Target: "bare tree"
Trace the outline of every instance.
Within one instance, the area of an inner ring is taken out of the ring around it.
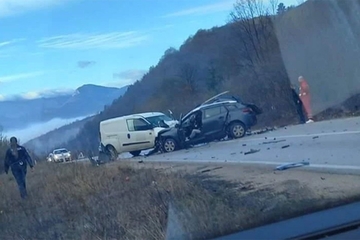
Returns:
[[[266,62],[266,53],[271,47],[271,37],[274,32],[272,24],[272,17],[270,13],[269,7],[264,4],[262,0],[238,0],[234,6],[234,10],[230,13],[232,20],[236,26],[239,30],[241,34],[241,40],[245,49],[247,53],[248,59],[252,64]],[[276,1],[272,1],[273,5]]]
[[[196,90],[197,73],[197,69],[192,65],[189,63],[184,63],[180,68],[180,77],[185,84],[185,89],[191,93],[194,93]]]
[[[278,4],[279,6],[279,1],[277,0],[270,0],[269,3],[270,3],[271,11],[272,15],[276,15],[277,14]]]

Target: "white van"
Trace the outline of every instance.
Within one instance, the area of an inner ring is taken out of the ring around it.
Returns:
[[[177,122],[164,114],[160,112],[151,112],[146,113],[142,113],[115,118],[110,119],[100,122],[100,152],[105,150],[105,149],[111,153],[111,157],[116,159],[119,153],[129,152],[134,156],[140,155],[141,151],[154,148],[156,139],[158,132],[165,128],[175,126]]]

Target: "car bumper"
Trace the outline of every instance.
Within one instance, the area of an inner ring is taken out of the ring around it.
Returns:
[[[71,157],[64,157],[62,158],[57,158],[56,157],[55,162],[64,162],[71,161]]]
[[[257,118],[256,114],[248,114],[246,118],[245,123],[247,127],[247,128],[251,128],[251,127],[256,125],[258,121],[257,122]]]

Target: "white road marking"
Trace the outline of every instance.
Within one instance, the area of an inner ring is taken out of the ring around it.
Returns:
[[[276,138],[277,140],[281,140],[278,138],[301,138],[305,137],[326,136],[338,135],[353,134],[360,134],[360,131],[346,131],[342,132],[337,132],[325,133],[307,134],[286,135],[280,136],[272,136],[268,137],[269,139],[264,139],[264,137],[261,138],[247,139],[241,142],[253,141],[257,141],[262,140],[262,141],[266,140],[271,141],[271,137],[272,138]],[[231,142],[230,140],[229,142]]]
[[[286,164],[290,164],[295,162],[299,162],[301,161],[287,162],[281,162],[261,161],[241,161],[233,160],[221,161],[221,162],[217,160],[209,160],[201,159],[203,160],[198,159],[189,161],[183,160],[177,160],[173,159],[175,160],[158,161],[160,160],[149,160],[149,162],[153,162],[172,163],[180,163],[184,164],[189,163],[212,163],[221,164],[228,163],[249,164],[274,165],[277,166]],[[303,167],[312,168],[323,168],[334,169],[353,170],[360,170],[360,166],[344,165],[319,164],[311,164],[311,160],[310,162],[309,160],[310,164]]]

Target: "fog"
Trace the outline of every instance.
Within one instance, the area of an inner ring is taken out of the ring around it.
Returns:
[[[8,137],[15,136],[22,142],[20,143],[24,143],[43,134],[60,127],[78,120],[81,120],[89,116],[83,116],[81,117],[74,118],[68,119],[64,119],[56,118],[44,123],[37,123],[30,126],[24,129],[11,130],[7,132],[5,131],[3,134]]]

